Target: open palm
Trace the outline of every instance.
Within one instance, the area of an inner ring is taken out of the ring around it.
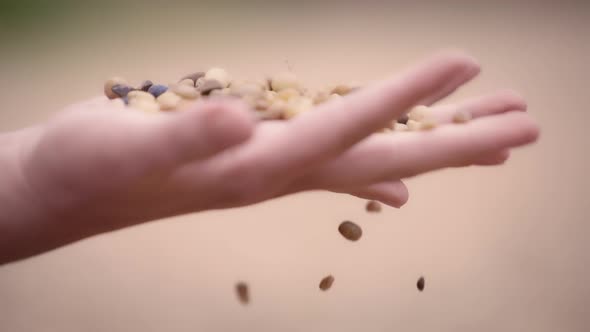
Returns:
[[[21,164],[27,191],[46,217],[37,233],[48,234],[45,244],[27,249],[28,255],[96,234],[164,217],[193,212],[247,205],[300,191],[323,190],[352,194],[360,197],[378,200],[398,208],[408,200],[408,192],[401,179],[442,168],[476,164],[491,165],[504,163],[511,148],[536,141],[539,128],[524,111],[527,106],[520,96],[509,92],[498,92],[470,99],[459,104],[432,107],[440,125],[432,131],[373,134],[416,104],[430,105],[451,93],[479,73],[479,66],[467,55],[439,54],[395,77],[319,106],[289,121],[255,122],[245,104],[235,100],[213,100],[198,102],[184,112],[148,114],[128,109],[102,98],[75,105],[45,125],[27,131],[19,141],[22,146]],[[451,118],[458,109],[469,111],[475,119],[467,124],[453,124]]]

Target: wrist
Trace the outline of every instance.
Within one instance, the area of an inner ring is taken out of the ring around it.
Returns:
[[[46,211],[38,195],[30,186],[24,172],[23,163],[26,147],[36,135],[38,128],[30,128],[24,130],[0,135],[0,211],[3,211],[0,215],[0,264],[32,255],[38,252],[38,247],[44,245],[40,240],[45,229],[51,222],[51,214]]]

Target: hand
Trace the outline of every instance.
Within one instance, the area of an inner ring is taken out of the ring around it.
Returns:
[[[448,122],[456,107],[468,109],[477,119],[460,125],[447,124],[428,132],[372,134],[416,104],[431,104],[446,96],[478,74],[480,68],[470,57],[454,54],[443,54],[434,57],[396,77],[354,93],[339,100],[323,104],[289,122],[254,122],[245,105],[237,101],[220,101],[197,102],[191,109],[181,112],[148,115],[119,107],[103,98],[76,105],[45,125],[7,135],[0,147],[19,158],[7,169],[15,175],[13,186],[19,194],[11,202],[10,214],[0,218],[0,262],[28,256],[96,234],[164,217],[206,210],[244,206],[292,193],[309,190],[329,190],[380,200],[389,205],[399,207],[407,201],[407,190],[400,179],[442,168],[475,164],[500,164],[506,160],[509,149],[536,141],[539,129],[525,113],[509,112],[527,108],[519,96],[503,93],[477,98],[455,106],[434,107],[440,122]]]

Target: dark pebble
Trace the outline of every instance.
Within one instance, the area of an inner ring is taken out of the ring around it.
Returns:
[[[140,89],[141,90],[147,92],[148,92],[149,88],[153,85],[153,82],[150,80],[146,80],[141,84]]]
[[[127,85],[126,85],[116,84],[118,85],[114,85],[111,89],[113,93],[120,97],[124,97],[127,96],[128,93],[133,90],[133,88]]]
[[[221,83],[216,80],[205,80],[198,88],[197,90],[203,95],[209,95],[211,91],[218,89],[222,89],[223,85]]]
[[[343,237],[351,241],[356,241],[360,239],[362,235],[362,229],[356,224],[350,221],[344,221],[339,225],[338,230]]]
[[[168,90],[168,87],[164,85],[152,85],[148,90],[148,92],[157,98],[159,96]]]
[[[191,74],[190,74],[183,77],[179,80],[179,82],[185,79],[189,79],[193,80],[193,85],[195,85],[196,81],[200,78],[204,76],[205,76],[205,72],[196,72]]]
[[[398,117],[397,121],[398,123],[407,124],[407,122],[409,119],[407,114],[402,115],[399,119]]]
[[[235,287],[236,293],[237,296],[239,301],[244,305],[249,303],[250,299],[248,286],[246,283],[242,282],[238,282]]]
[[[327,276],[321,280],[319,286],[320,290],[325,291],[329,290],[331,288],[334,281],[335,280],[333,276],[332,275],[328,275],[330,276]]]
[[[422,276],[418,279],[417,284],[417,289],[422,292],[424,290],[425,286],[425,280],[423,276]]]

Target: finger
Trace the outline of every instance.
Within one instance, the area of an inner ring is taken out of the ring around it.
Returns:
[[[446,167],[459,166],[472,163],[486,155],[497,151],[532,143],[537,139],[539,129],[529,116],[523,113],[511,112],[505,114],[478,119],[460,126],[444,126],[428,132],[412,132],[401,135],[376,135],[359,144],[344,155],[323,167],[301,181],[309,186],[357,186],[369,183],[374,183],[393,178],[403,178]]]
[[[291,121],[281,135],[277,135],[276,139],[269,143],[268,155],[272,158],[270,163],[271,169],[278,170],[283,174],[290,171],[295,172],[306,169],[336,156],[367,136],[383,127],[387,123],[399,116],[423,99],[433,95],[437,96],[455,87],[479,71],[478,65],[470,57],[456,54],[442,54],[434,57],[398,76],[335,101],[323,104]],[[287,146],[289,153],[284,153]]]
[[[480,72],[479,66],[470,71],[465,74],[466,75],[457,76],[452,80],[451,80],[439,90],[423,99],[417,104],[429,106],[439,101],[455,92],[458,89],[476,77]]]
[[[448,105],[444,105],[433,107],[431,115],[438,123],[449,123],[453,122],[453,118],[457,112],[461,111],[469,113],[472,118],[476,118],[509,112],[510,111],[526,111],[527,104],[523,97],[511,91],[500,91],[478,97],[472,98],[457,104]]]
[[[399,208],[407,202],[409,197],[409,193],[405,184],[399,180],[394,181],[389,181],[371,185],[367,187],[358,190],[344,191],[337,191],[335,192],[347,193],[362,198],[370,200],[375,200],[396,208]]]
[[[484,156],[479,158],[473,163],[474,165],[483,166],[489,166],[500,165],[506,162],[510,156],[510,150],[508,149],[504,149]]]

